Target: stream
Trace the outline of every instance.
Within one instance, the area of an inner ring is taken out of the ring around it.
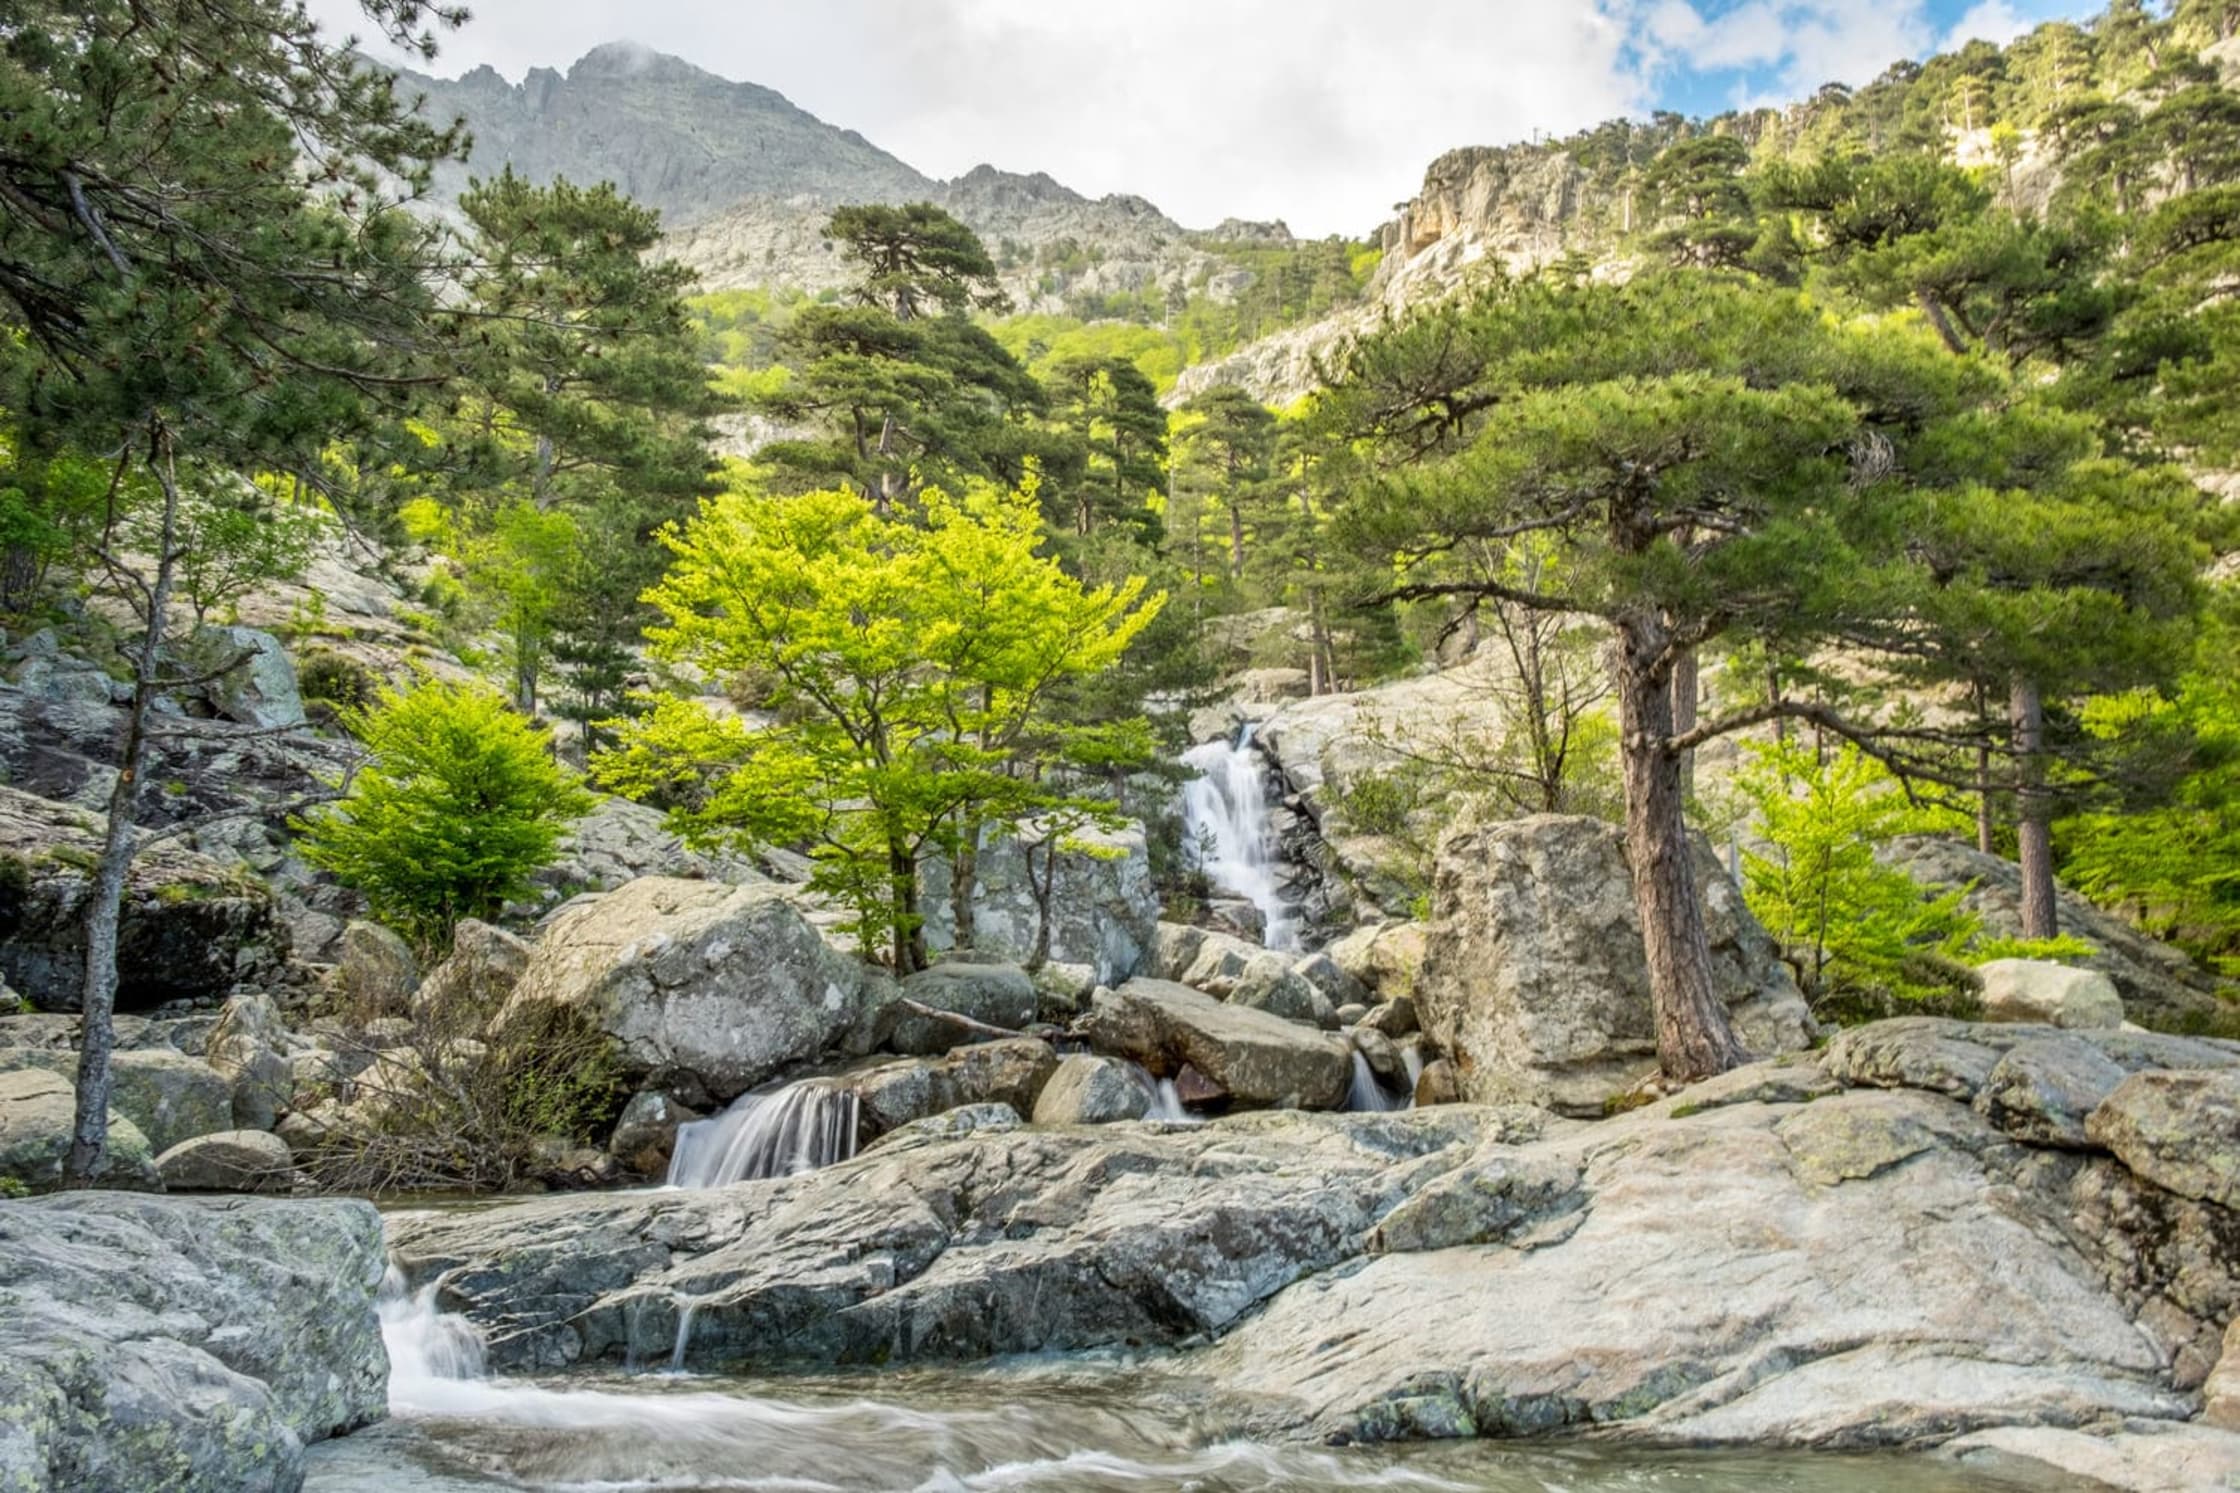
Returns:
[[[479,1340],[465,1321],[436,1312],[431,1291],[408,1293],[393,1278],[380,1307],[392,1368],[388,1422],[312,1449],[306,1493],[483,1493],[501,1489],[555,1493],[719,1493],[965,1493],[969,1490],[1068,1493],[1346,1493],[1350,1490],[1449,1490],[1453,1493],[1990,1493],[2032,1487],[1909,1457],[1643,1449],[1575,1443],[1451,1442],[1367,1449],[1209,1439],[1194,1427],[1194,1390],[1158,1365],[1101,1355],[1015,1360],[969,1369],[908,1369],[765,1378],[612,1370],[545,1379],[485,1377]]]

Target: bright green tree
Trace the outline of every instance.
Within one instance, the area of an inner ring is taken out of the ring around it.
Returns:
[[[1245,570],[1247,530],[1270,497],[1277,438],[1277,419],[1259,400],[1239,386],[1223,384],[1195,396],[1180,409],[1186,421],[1179,444],[1177,481],[1209,496],[1226,518],[1229,571],[1232,582],[1242,579]]]
[[[427,951],[444,946],[460,919],[496,917],[506,902],[528,893],[532,874],[550,864],[569,823],[591,808],[593,800],[551,757],[548,736],[491,690],[429,680],[405,692],[385,691],[372,707],[345,712],[342,723],[363,742],[371,757],[338,805],[297,823],[304,858],[364,895],[375,913]]]
[[[757,725],[684,696],[663,697],[596,765],[602,779],[622,791],[678,804],[672,819],[689,839],[806,847],[817,864],[812,884],[849,902],[866,943],[885,941],[900,972],[924,964],[918,861],[929,851],[955,848],[960,814],[977,826],[1014,822],[1063,797],[1016,770],[1022,749],[1059,754],[1053,704],[1058,688],[1109,669],[1159,610],[1141,580],[1090,588],[1039,552],[1043,531],[1034,494],[979,486],[956,500],[935,488],[921,494],[922,521],[884,516],[861,494],[837,490],[788,497],[736,492],[708,501],[698,519],[670,540],[676,563],[649,598],[668,620],[651,634],[658,657],[715,678],[748,681],[770,723]]]

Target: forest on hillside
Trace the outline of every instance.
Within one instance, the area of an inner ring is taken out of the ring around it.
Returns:
[[[1011,321],[991,247],[933,206],[841,208],[827,230],[856,280],[826,299],[710,296],[658,256],[659,219],[605,185],[485,176],[447,224],[414,205],[464,140],[282,5],[36,4],[0,47],[8,202],[0,221],[0,602],[11,635],[55,626],[112,669],[132,701],[88,919],[88,1012],[113,992],[117,897],[140,840],[140,763],[165,691],[238,665],[188,646],[250,589],[300,571],[319,536],[346,532],[433,555],[415,623],[483,682],[414,684],[317,654],[320,618],[303,618],[305,680],[370,759],[300,820],[306,851],[423,947],[504,906],[591,786],[656,805],[695,843],[797,852],[898,973],[923,965],[921,861],[943,857],[969,910],[972,858],[987,833],[1037,825],[1049,848],[1118,814],[1181,745],[1181,710],[1220,682],[1220,621],[1277,606],[1296,616],[1254,662],[1304,669],[1313,693],[1363,688],[1469,646],[1511,659],[1506,733],[1360,787],[1340,810],[1406,844],[1472,797],[1622,819],[1636,872],[1667,1072],[1696,1077],[1735,1063],[1682,853],[1690,823],[1748,822],[1750,894],[1830,1018],[1968,1006],[1968,964],[2011,951],[1871,857],[1877,841],[1914,828],[1956,831],[2021,864],[2029,949],[2061,956],[2055,876],[2226,973],[2240,973],[2240,615],[2230,565],[2240,513],[2223,495],[2240,456],[2240,97],[2219,76],[2240,3],[2120,1],[2097,19],[1935,58],[1777,112],[1616,122],[1557,145],[1593,182],[1577,257],[1402,312],[1327,358],[1324,390],[1282,411],[1226,386],[1163,405],[1179,362],[1357,300],[1377,264],[1357,243],[1236,252],[1251,280],[1232,296]],[[1729,736],[1749,742],[1725,800],[1695,793],[1695,759]],[[445,18],[412,0],[375,0],[367,12],[410,45]],[[749,418],[763,436],[747,459],[712,456],[714,423]],[[1192,893],[1173,845],[1163,861],[1178,904]],[[120,88],[150,69],[178,88]]]

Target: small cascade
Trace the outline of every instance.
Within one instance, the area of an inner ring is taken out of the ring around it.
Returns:
[[[1210,742],[1191,749],[1182,760],[1199,774],[1183,790],[1186,859],[1219,889],[1252,902],[1264,918],[1263,944],[1269,949],[1290,950],[1298,947],[1297,917],[1282,895],[1276,873],[1275,839],[1270,818],[1265,765],[1252,744],[1252,726],[1247,722],[1234,743]]]
[[[1347,1112],[1380,1113],[1406,1110],[1413,1107],[1413,1083],[1406,1093],[1397,1095],[1387,1091],[1362,1053],[1357,1050],[1352,1054],[1352,1075],[1344,1108]]]
[[[821,1168],[855,1156],[860,1105],[855,1093],[812,1078],[773,1091],[742,1096],[720,1115],[679,1126],[667,1178],[669,1186],[691,1189],[718,1187],[741,1181],[786,1176]]]
[[[433,1283],[417,1291],[410,1290],[401,1271],[392,1264],[385,1275],[377,1297],[377,1315],[389,1360],[393,1400],[427,1400],[430,1387],[483,1379],[486,1374],[484,1347],[479,1331],[464,1317],[440,1313],[435,1300],[437,1288]]]
[[[675,1342],[672,1352],[670,1366],[670,1373],[682,1373],[684,1370],[693,1321],[699,1305],[697,1301],[686,1300],[680,1303]]]

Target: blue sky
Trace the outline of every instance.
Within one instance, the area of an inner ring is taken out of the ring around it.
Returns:
[[[517,80],[530,67],[564,68],[599,43],[634,40],[722,76],[774,88],[830,123],[853,129],[931,175],[952,178],[985,161],[1013,171],[1046,171],[1081,192],[1144,195],[1188,227],[1210,227],[1224,217],[1285,220],[1298,232],[1368,234],[1418,187],[1431,160],[1456,146],[1506,144],[1663,107],[1696,113],[1805,97],[1827,80],[1864,84],[1901,57],[1926,55],[1969,33],[2004,41],[2046,16],[2086,16],[2099,6],[2044,0],[1124,0],[470,0],[476,19],[446,40],[436,68],[450,75],[484,63]],[[339,33],[363,29],[356,0],[307,0]]]
[[[1863,56],[1876,51],[1888,60],[1945,50],[1974,35],[2000,43],[2047,19],[2090,17],[2099,7],[2056,0],[1931,0],[1919,5],[1767,4],[1764,0],[1698,0],[1690,6],[1642,6],[1636,44],[1655,107],[1696,115],[1716,113],[1740,105],[1788,101],[1830,80],[1857,82]],[[1833,68],[1828,77],[1816,77],[1823,68]],[[1691,12],[1693,21],[1673,13]]]

